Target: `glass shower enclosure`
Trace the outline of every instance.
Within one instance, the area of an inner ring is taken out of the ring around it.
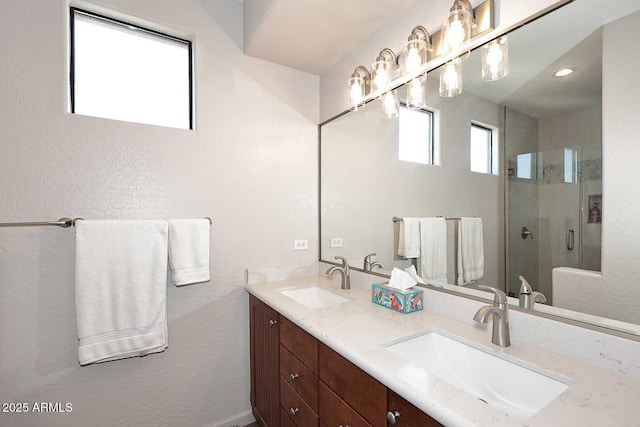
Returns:
[[[600,138],[600,132],[591,132],[574,124],[581,122],[588,123],[590,116],[596,118],[599,111],[580,113],[583,117],[555,118],[548,120],[534,119],[507,107],[506,112],[507,165],[506,182],[507,190],[507,291],[510,296],[518,297],[520,285],[519,275],[525,277],[534,290],[541,292],[546,296],[548,303],[552,304],[552,269],[558,267],[571,267],[599,271],[601,256],[601,224],[605,217],[602,201],[602,152]]]

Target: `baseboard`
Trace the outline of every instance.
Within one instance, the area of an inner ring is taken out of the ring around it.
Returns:
[[[219,421],[215,421],[217,422],[202,427],[242,427],[252,423],[256,421],[250,410],[233,416],[225,420]]]

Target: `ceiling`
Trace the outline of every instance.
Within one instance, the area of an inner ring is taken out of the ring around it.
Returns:
[[[244,27],[243,42],[244,53],[256,57],[318,75],[323,74],[343,57],[351,52],[378,30],[412,4],[414,0],[243,0]]]

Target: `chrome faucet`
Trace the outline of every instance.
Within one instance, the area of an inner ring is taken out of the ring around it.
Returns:
[[[523,276],[518,276],[521,281],[521,285],[519,293],[519,307],[529,309],[533,309],[536,302],[545,303],[547,302],[546,297],[541,292],[533,291],[531,287]]]
[[[335,259],[341,260],[342,264],[341,266],[335,266],[328,269],[326,273],[328,276],[332,276],[335,271],[339,271],[341,274],[341,289],[350,289],[350,268],[347,261],[344,257],[338,256],[334,256]]]
[[[493,320],[492,343],[502,347],[506,347],[510,346],[509,322],[507,298],[505,293],[495,288],[478,284],[479,289],[490,291],[494,293],[494,298],[493,305],[482,306],[474,315],[474,320],[483,323],[487,323],[490,314]]]
[[[372,271],[375,267],[384,268],[383,264],[379,262],[372,262],[371,259],[374,256],[376,256],[376,253],[371,253],[367,255],[366,255],[364,259],[364,266],[363,266],[365,271]]]

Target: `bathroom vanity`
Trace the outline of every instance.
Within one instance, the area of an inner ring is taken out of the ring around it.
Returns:
[[[401,426],[439,426],[440,424],[336,352],[252,295],[250,301],[252,392],[251,396],[253,414],[262,426],[311,426],[326,425],[373,426],[386,425],[388,412],[395,418],[397,413],[402,414],[394,425]]]
[[[341,290],[339,282],[317,275],[304,278],[247,284],[250,295],[251,360],[251,401],[254,415],[261,426],[383,426],[387,425],[418,426],[536,426],[569,425],[573,426],[638,425],[640,410],[635,402],[640,394],[640,380],[583,361],[525,342],[515,332],[510,348],[491,345],[490,328],[472,321],[473,312],[484,303],[449,295],[455,302],[447,308],[440,302],[441,310],[459,313],[449,317],[430,309],[428,302],[443,292],[425,289],[425,311],[404,315],[372,304],[370,290],[363,286],[354,286],[349,290]],[[527,326],[518,317],[532,317],[513,311],[512,330],[523,332]],[[440,360],[427,357],[434,347],[447,356]],[[453,318],[461,312],[468,321]],[[601,358],[609,357],[604,344]],[[488,382],[490,392],[481,388]],[[540,333],[531,329],[532,336]]]

